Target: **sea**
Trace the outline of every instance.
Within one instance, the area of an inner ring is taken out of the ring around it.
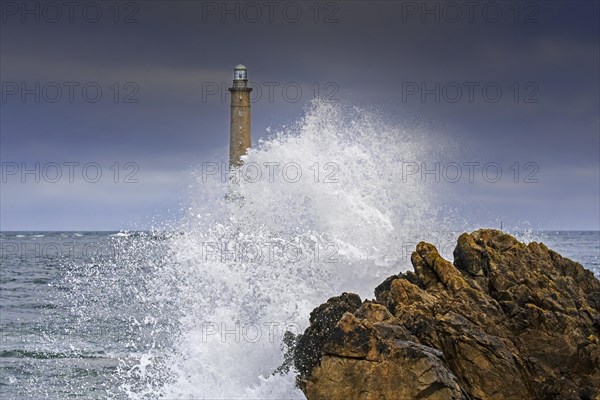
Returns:
[[[225,175],[216,173],[220,163],[205,164],[195,172],[196,183],[182,220],[166,222],[151,229],[135,231],[95,232],[86,231],[0,232],[0,399],[305,399],[295,384],[295,371],[286,361],[285,332],[300,333],[307,327],[311,310],[331,297],[346,292],[358,293],[363,299],[374,297],[372,290],[388,276],[410,269],[410,255],[419,241],[432,242],[450,261],[458,235],[482,227],[475,221],[462,221],[453,211],[434,201],[433,188],[417,181],[407,182],[398,173],[404,160],[421,160],[428,145],[421,136],[384,123],[370,112],[346,112],[329,104],[314,104],[298,122],[277,132],[250,150],[243,164],[254,169]],[[600,231],[538,231],[526,227],[507,231],[524,242],[541,242],[600,276]],[[282,176],[265,170],[261,180],[255,166],[281,165]]]

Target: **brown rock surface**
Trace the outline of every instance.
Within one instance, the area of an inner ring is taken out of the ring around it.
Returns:
[[[299,373],[298,382],[308,399],[501,399],[527,400],[532,399],[600,400],[600,282],[579,264],[563,257],[539,243],[524,244],[498,230],[480,230],[459,236],[453,264],[442,258],[434,246],[426,243],[419,243],[411,259],[415,271],[390,277],[375,289],[376,301],[363,301],[356,295],[347,293],[329,300],[311,313],[310,326],[299,339],[294,354],[294,361]]]

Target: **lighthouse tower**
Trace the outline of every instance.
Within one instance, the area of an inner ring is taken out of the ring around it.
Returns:
[[[236,167],[242,164],[241,158],[251,146],[250,108],[250,93],[252,89],[247,86],[247,71],[244,65],[238,64],[234,70],[234,75],[233,86],[228,89],[231,93],[230,137],[230,157],[229,161],[230,167]]]

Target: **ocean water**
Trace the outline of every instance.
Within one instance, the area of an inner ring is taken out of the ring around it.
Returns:
[[[4,232],[0,234],[2,244],[0,286],[0,397],[4,399],[72,398],[233,398],[304,398],[294,387],[292,375],[270,375],[282,360],[280,345],[282,328],[296,332],[305,329],[309,309],[326,298],[312,300],[303,295],[298,297],[299,308],[292,310],[281,310],[281,316],[251,315],[256,306],[249,305],[247,316],[237,304],[234,309],[240,319],[238,329],[226,311],[228,307],[202,294],[202,283],[195,281],[182,282],[184,292],[197,285],[197,295],[203,299],[184,298],[163,288],[162,304],[157,304],[156,272],[162,268],[163,256],[170,251],[169,239],[147,233],[140,233],[120,238],[115,232]],[[599,250],[600,231],[559,231],[536,233],[544,243],[568,257],[579,262],[600,276]],[[178,310],[179,301],[189,301],[191,306],[206,302],[220,314],[203,314],[200,306],[197,315],[187,307]],[[220,299],[224,303],[241,301],[233,293]],[[250,302],[261,301],[260,297],[245,299]],[[276,303],[275,307],[286,308],[287,304]],[[285,290],[284,287],[273,287],[267,290]],[[225,293],[232,288],[219,287]],[[118,260],[125,253],[128,260]],[[212,384],[220,389],[211,392]],[[185,346],[190,346],[188,355]]]
[[[285,350],[282,339],[285,331],[297,333],[307,328],[309,312],[330,297],[348,290],[372,299],[374,287],[390,275],[410,268],[409,257],[418,240],[432,242],[449,260],[458,234],[478,228],[477,224],[448,219],[450,211],[436,204],[431,188],[416,182],[402,182],[398,173],[403,160],[420,160],[431,156],[432,147],[421,135],[383,123],[377,115],[363,110],[345,110],[329,104],[314,104],[298,122],[282,129],[250,151],[245,161],[247,166],[278,166],[277,174],[264,169],[240,171],[240,175],[214,174],[216,163],[197,171],[197,183],[185,218],[145,232],[0,232],[0,398],[5,399],[119,398],[128,399],[304,399],[294,384],[295,372],[283,367]],[[542,241],[563,255],[581,263],[600,277],[600,232],[515,232],[515,236],[525,241]]]

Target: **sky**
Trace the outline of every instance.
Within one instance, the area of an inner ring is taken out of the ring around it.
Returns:
[[[520,171],[517,179],[456,185],[447,203],[465,215],[477,214],[481,225],[493,226],[502,220],[505,225],[553,230],[600,230],[600,3],[595,1],[489,1],[478,2],[412,1],[86,1],[0,1],[0,41],[0,157],[2,164],[0,196],[0,230],[102,230],[141,229],[180,216],[189,198],[194,180],[192,172],[204,161],[227,156],[229,124],[229,92],[234,65],[245,63],[253,87],[252,120],[253,143],[269,135],[267,129],[295,122],[315,95],[343,104],[376,110],[385,120],[412,127],[452,145],[455,150],[446,162],[500,165],[505,177]]]

